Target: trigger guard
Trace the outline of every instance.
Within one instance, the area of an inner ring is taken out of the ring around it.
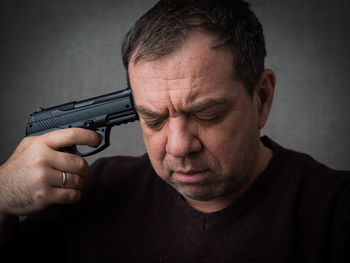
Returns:
[[[77,155],[81,157],[85,157],[90,156],[97,153],[102,151],[107,148],[110,144],[110,139],[109,139],[111,127],[100,127],[102,128],[98,128],[97,131],[101,132],[103,137],[103,139],[100,145],[99,145],[95,148],[91,147],[93,150],[89,152],[83,153],[79,151],[76,145],[74,145],[67,147],[61,149],[61,151],[72,153]]]
[[[95,149],[91,151],[86,153],[81,153],[77,148],[76,150],[78,155],[82,157],[87,157],[102,151],[107,148],[110,144],[110,135],[111,127],[108,126],[104,127],[97,128],[96,133],[97,131],[102,133],[103,139],[100,145],[95,148],[92,149]],[[92,148],[91,146],[90,148]]]

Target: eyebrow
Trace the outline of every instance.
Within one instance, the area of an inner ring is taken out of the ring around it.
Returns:
[[[195,113],[200,112],[209,108],[213,107],[218,106],[222,107],[227,108],[231,107],[233,105],[233,101],[230,100],[225,98],[222,98],[218,99],[211,99],[205,100],[202,102],[200,102],[192,106],[187,109],[182,110],[183,112],[188,113]]]
[[[157,118],[165,116],[169,115],[167,114],[163,114],[156,112],[153,111],[142,106],[136,106],[136,111],[140,114],[150,118]]]
[[[193,113],[197,113],[212,107],[218,106],[226,108],[230,108],[233,104],[233,101],[230,100],[225,98],[222,98],[218,99],[211,99],[205,100],[196,104],[192,106],[187,109],[183,109],[179,111],[184,114]],[[167,117],[168,115],[169,114],[164,114],[153,111],[142,106],[136,106],[136,109],[138,113],[146,117],[151,118]]]

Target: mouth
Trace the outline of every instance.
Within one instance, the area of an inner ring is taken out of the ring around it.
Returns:
[[[209,175],[209,170],[178,170],[173,172],[173,175],[176,180],[182,183],[189,184],[193,184],[202,182],[207,179],[207,178]]]

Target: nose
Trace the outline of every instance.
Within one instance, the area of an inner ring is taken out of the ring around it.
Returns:
[[[196,132],[196,128],[192,124],[191,126],[191,121],[185,119],[181,117],[177,117],[175,118],[170,118],[168,125],[167,136],[167,142],[166,149],[167,153],[175,157],[184,157],[189,155],[193,153],[199,152],[203,147],[201,142]]]

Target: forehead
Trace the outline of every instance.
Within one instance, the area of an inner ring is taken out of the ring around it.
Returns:
[[[136,104],[140,106],[152,107],[159,110],[164,110],[163,108],[173,107],[173,110],[187,106],[196,101],[204,100],[208,98],[220,98],[234,95],[236,86],[242,85],[234,79],[233,64],[232,54],[228,48],[212,48],[215,44],[215,37],[209,34],[195,32],[185,40],[180,49],[171,54],[152,61],[140,61],[135,64],[129,64],[129,74],[131,87],[134,92]]]

